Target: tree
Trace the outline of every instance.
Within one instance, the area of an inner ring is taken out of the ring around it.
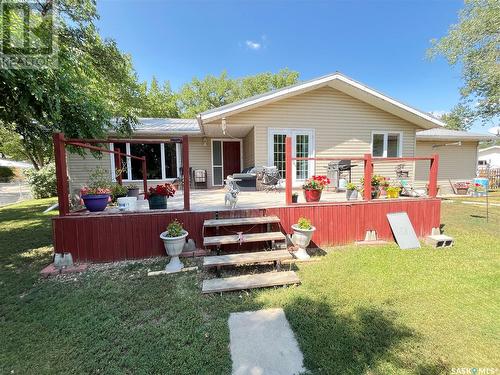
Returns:
[[[494,119],[499,115],[500,105],[500,51],[498,47],[500,43],[500,0],[466,0],[464,9],[460,11],[458,24],[452,25],[447,35],[439,40],[432,40],[433,47],[429,50],[429,56],[432,58],[438,55],[443,55],[450,65],[460,65],[462,69],[462,77],[465,83],[461,89],[461,105],[468,110],[466,116],[470,116],[470,120],[478,119],[484,122]],[[456,111],[457,116],[463,116],[462,111]]]
[[[175,96],[171,89],[169,82],[166,80],[161,88],[157,80],[154,75],[148,89],[147,83],[143,83],[141,86],[141,91],[142,103],[139,115],[142,117],[163,118],[161,117],[175,118],[179,116]]]
[[[446,128],[454,130],[469,130],[473,123],[472,119],[472,115],[467,107],[462,104],[459,104],[453,107],[451,111],[441,116],[441,120],[446,123]]]
[[[272,90],[288,86],[297,82],[299,76],[298,72],[291,71],[287,69],[283,69],[276,73],[263,73],[252,76],[236,79],[230,79],[225,71],[218,77],[210,75],[201,80],[195,77],[190,83],[184,85],[178,94],[177,99],[180,115],[189,118],[207,110],[222,106],[243,99]]]
[[[58,5],[58,17],[53,29],[41,27],[32,31],[42,38],[48,33],[55,33],[58,39],[57,65],[36,69],[0,69],[0,126],[12,128],[20,137],[24,150],[37,169],[46,163],[36,156],[41,144],[50,144],[52,131],[62,131],[69,137],[79,137],[84,138],[101,137],[110,131],[120,133],[130,132],[136,122],[136,117],[139,104],[139,88],[136,75],[132,68],[130,57],[122,54],[113,40],[102,40],[94,25],[97,14],[94,0],[59,0]],[[38,1],[36,8],[30,16],[32,20],[49,12],[52,6],[52,0]],[[12,33],[22,31],[16,23],[23,23],[25,18],[5,23],[5,18],[0,18],[1,28],[9,28]]]

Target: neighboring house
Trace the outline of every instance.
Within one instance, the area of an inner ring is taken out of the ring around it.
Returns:
[[[500,168],[500,146],[493,146],[478,150],[478,167],[485,167],[488,165],[492,168]]]
[[[162,139],[174,136],[189,135],[190,166],[194,169],[205,169],[208,175],[208,188],[222,186],[226,176],[248,167],[276,165],[284,177],[285,137],[291,136],[294,157],[361,156],[370,152],[375,158],[392,157],[409,157],[439,153],[441,157],[440,179],[461,179],[474,177],[475,169],[471,169],[469,164],[476,166],[477,143],[485,136],[463,132],[454,132],[442,129],[443,123],[429,114],[415,109],[378,92],[339,73],[336,73],[253,97],[199,114],[196,119],[142,119],[134,134],[134,138],[158,139],[158,143],[130,144],[114,144],[120,149],[134,155],[146,155],[148,168],[148,183],[153,184],[178,178],[182,164],[180,144],[162,143]],[[68,158],[68,168],[72,190],[78,189],[86,183],[89,171],[98,165],[110,170],[110,176],[114,177],[114,159],[107,154],[98,159],[71,154]],[[327,162],[298,161],[293,163],[292,174],[293,185],[298,186],[307,178],[315,174],[325,174]],[[128,160],[124,181],[140,183],[142,177],[140,167],[134,160]],[[404,167],[410,171],[410,178],[421,184],[425,183],[428,164],[422,169],[412,163]],[[396,163],[376,163],[374,172],[394,179]],[[353,182],[358,182],[363,172],[362,164],[354,161]],[[456,153],[448,143],[463,141]],[[454,164],[452,158],[459,158]]]

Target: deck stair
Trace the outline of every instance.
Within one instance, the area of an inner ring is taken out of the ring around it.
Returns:
[[[213,219],[204,221],[204,247],[215,246],[219,255],[203,257],[203,268],[217,268],[217,275],[220,275],[220,269],[225,266],[260,265],[274,262],[277,272],[270,272],[250,274],[230,277],[203,280],[202,293],[212,293],[293,284],[301,283],[296,273],[292,271],[281,272],[281,261],[294,259],[293,255],[286,249],[277,249],[276,241],[286,241],[286,236],[280,231],[272,229],[273,225],[279,225],[280,219],[276,216],[264,216],[260,217],[248,217],[225,219]],[[271,242],[271,251],[262,251],[232,254],[220,254],[221,245],[232,245],[258,242]],[[266,226],[266,231],[258,233],[251,232],[255,226]],[[207,228],[212,228],[216,235],[205,236]],[[248,229],[240,230],[241,226]],[[222,230],[228,233],[222,235]]]

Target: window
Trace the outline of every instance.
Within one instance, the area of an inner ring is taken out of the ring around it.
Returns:
[[[131,143],[116,143],[110,145],[110,150],[117,149],[124,153],[139,157],[146,156],[147,174],[147,179],[152,180],[157,180],[172,179],[178,177],[180,165],[181,145],[174,143],[149,143],[145,144]],[[122,158],[123,179],[128,181],[135,180],[143,180],[142,164],[141,160],[130,158]],[[113,179],[115,177],[115,162],[114,157],[111,157],[111,167]]]
[[[486,166],[488,164],[486,160],[478,160],[478,165],[482,166]]]
[[[401,157],[402,153],[402,133],[398,132],[372,132],[372,157]]]

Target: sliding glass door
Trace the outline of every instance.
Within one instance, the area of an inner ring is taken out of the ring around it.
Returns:
[[[311,129],[269,129],[268,139],[269,141],[268,148],[269,152],[268,159],[269,164],[277,167],[284,179],[287,179],[285,168],[285,140],[287,136],[292,137],[292,157],[314,157],[314,131]],[[310,177],[314,174],[314,161],[302,160],[292,162],[292,179],[294,185],[298,185],[304,182],[304,180]]]

